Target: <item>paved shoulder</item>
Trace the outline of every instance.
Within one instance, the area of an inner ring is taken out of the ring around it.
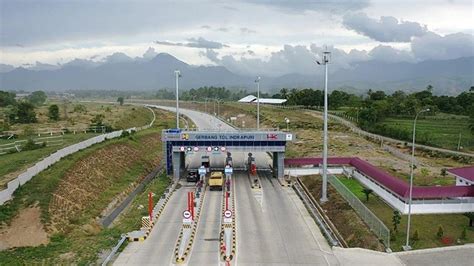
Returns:
[[[407,252],[402,252],[396,253],[396,256],[400,258],[406,265],[415,265],[444,266],[470,266],[474,265],[474,244],[469,244],[469,245],[440,248],[429,249],[423,250],[418,250]]]

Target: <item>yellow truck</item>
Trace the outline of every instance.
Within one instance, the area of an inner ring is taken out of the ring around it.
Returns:
[[[214,189],[218,190],[222,190],[224,184],[224,180],[223,173],[219,171],[215,171],[217,172],[212,172],[208,182],[209,184],[210,190],[214,190]]]

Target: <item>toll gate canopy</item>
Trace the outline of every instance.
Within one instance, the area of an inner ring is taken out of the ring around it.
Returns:
[[[228,152],[269,152],[273,153],[273,167],[278,177],[283,178],[284,162],[284,154],[287,141],[293,141],[294,137],[292,133],[279,131],[211,131],[197,131],[177,129],[168,129],[162,131],[162,140],[164,143],[164,153],[166,160],[166,167],[168,175],[172,173],[175,178],[179,178],[181,169],[184,168],[184,157],[185,153],[196,152],[222,153],[224,155]]]

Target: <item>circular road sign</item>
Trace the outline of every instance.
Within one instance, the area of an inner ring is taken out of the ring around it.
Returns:
[[[194,152],[200,151],[199,150],[199,146],[198,148],[197,146],[193,148]]]
[[[186,219],[189,219],[191,216],[191,212],[187,210],[186,209],[183,213],[183,217]]]
[[[184,152],[185,151],[185,147],[183,146],[182,146],[178,149],[180,149],[180,151]]]
[[[232,216],[232,211],[230,210],[226,210],[224,213],[224,217],[227,218],[231,218]]]
[[[208,146],[210,147],[207,147],[207,151],[210,152],[212,151],[212,147]]]
[[[226,151],[226,147],[222,147],[220,148],[222,152],[225,152]]]

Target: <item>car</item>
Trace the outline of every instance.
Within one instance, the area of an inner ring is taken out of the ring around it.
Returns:
[[[224,182],[223,173],[219,171],[215,171],[217,172],[212,172],[208,182],[209,184],[210,190],[222,190],[224,185]]]
[[[199,181],[199,176],[197,172],[197,170],[192,170],[188,171],[187,179],[186,177],[187,182],[195,182]]]

